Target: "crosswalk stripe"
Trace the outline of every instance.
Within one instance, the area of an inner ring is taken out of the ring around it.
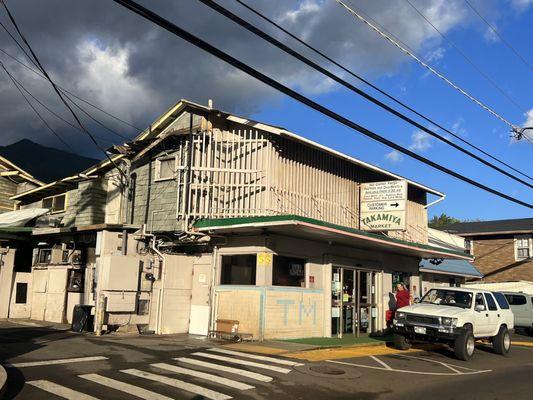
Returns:
[[[230,373],[235,374],[249,378],[257,381],[266,382],[270,382],[274,379],[269,376],[249,371],[231,367],[212,363],[195,359],[184,357],[180,357],[178,358],[174,358],[174,360],[193,365],[216,370]]]
[[[167,385],[199,395],[212,400],[227,400],[233,397],[200,386],[162,375],[155,374],[135,369],[127,369],[125,370],[121,370],[121,372],[129,374],[135,376],[166,384]]]
[[[292,361],[280,359],[248,353],[218,348],[211,348],[207,350],[209,351],[216,352],[225,354],[232,355],[253,359],[290,366],[301,366],[305,364]]]
[[[95,356],[91,357],[84,357],[64,359],[60,359],[41,361],[29,362],[25,362],[6,364],[7,366],[18,367],[16,368],[27,367],[40,366],[47,365],[45,366],[51,365],[62,364],[83,362],[96,361],[107,360],[107,357],[99,356]]]
[[[99,400],[92,396],[71,389],[46,380],[35,380],[27,382],[29,384],[36,387],[60,397],[70,400]]]
[[[188,375],[224,385],[231,387],[235,389],[244,390],[252,389],[255,387],[241,382],[226,378],[202,372],[195,370],[188,369],[164,363],[155,363],[150,366],[181,374]]]
[[[109,378],[96,374],[86,374],[78,376],[82,378],[111,388],[116,390],[121,391],[145,400],[174,400],[171,398],[163,395],[140,387],[133,385],[117,380]]]
[[[251,361],[244,360],[212,354],[200,352],[196,352],[192,354],[195,355],[213,359],[227,362],[237,364],[264,369],[271,370],[277,372],[286,374],[291,372],[291,369],[283,368],[275,366],[263,364]]]

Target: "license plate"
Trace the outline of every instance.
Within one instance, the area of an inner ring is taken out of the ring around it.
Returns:
[[[414,332],[418,334],[426,334],[426,329],[425,327],[421,327],[415,326],[414,328]]]

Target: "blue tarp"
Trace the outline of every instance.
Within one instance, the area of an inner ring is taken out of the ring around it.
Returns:
[[[466,277],[477,277],[482,278],[483,276],[476,268],[473,264],[465,260],[445,259],[439,259],[440,263],[435,263],[435,260],[426,259],[422,259],[420,265],[420,269],[424,272],[431,272],[443,274],[463,276]]]

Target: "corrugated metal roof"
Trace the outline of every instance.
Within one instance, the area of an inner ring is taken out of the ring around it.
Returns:
[[[427,259],[422,259],[420,265],[420,270],[423,272],[430,272],[440,274],[461,276],[465,277],[474,278],[482,278],[483,276],[475,266],[471,263],[465,260],[451,259],[443,259],[440,263],[436,264],[433,260]]]

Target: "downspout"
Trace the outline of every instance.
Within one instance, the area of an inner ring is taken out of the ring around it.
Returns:
[[[210,300],[209,298],[210,306],[210,320],[208,326],[210,327],[209,330],[213,332],[216,328],[215,326],[216,310],[215,308],[217,303],[216,300],[215,281],[216,283],[216,266],[218,263],[218,246],[214,246],[213,253],[211,276],[211,281]]]
[[[159,289],[159,293],[157,309],[156,318],[156,328],[155,330],[156,334],[161,334],[162,316],[162,306],[164,298],[164,292],[166,272],[165,267],[165,257],[163,253],[157,249],[156,244],[155,235],[146,233],[146,226],[147,225],[143,224],[141,233],[141,237],[142,236],[151,238],[150,243],[150,249],[156,254],[159,259],[160,264],[161,284],[161,288]]]

